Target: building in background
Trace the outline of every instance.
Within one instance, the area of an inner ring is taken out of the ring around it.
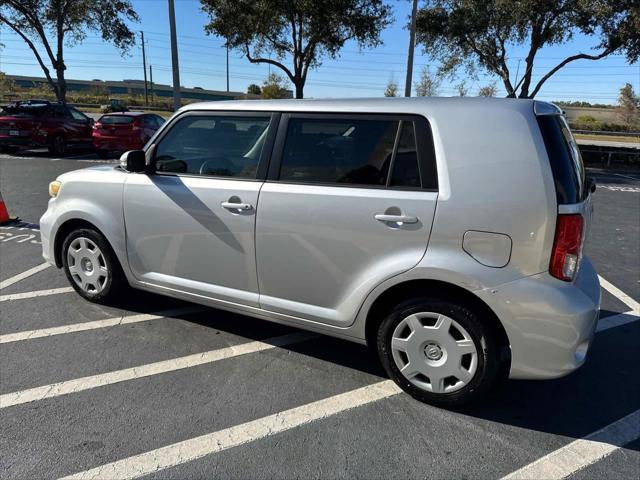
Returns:
[[[90,80],[79,80],[67,79],[67,92],[72,93],[89,93],[100,90],[109,95],[139,95],[144,96],[144,80],[103,81],[98,79]],[[208,90],[199,87],[189,88],[181,87],[181,94],[183,99],[189,101],[212,101],[254,98],[260,98],[259,96],[240,92],[232,92]],[[17,89],[27,91],[32,88],[48,87],[46,79],[42,77],[35,77],[12,75],[7,75],[8,79],[13,81]],[[153,94],[157,99],[171,98],[173,94],[172,87],[169,85],[153,83]],[[151,88],[149,82],[147,87]]]

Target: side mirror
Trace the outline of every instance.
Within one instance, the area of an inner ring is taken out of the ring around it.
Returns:
[[[129,172],[140,173],[147,171],[146,164],[145,152],[142,150],[132,150],[130,151],[124,152],[120,158],[120,166]]]
[[[594,178],[592,177],[587,177],[587,187],[590,193],[594,193],[596,190],[596,182]]]

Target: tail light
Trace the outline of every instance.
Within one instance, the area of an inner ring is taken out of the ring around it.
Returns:
[[[102,128],[102,124],[99,122],[95,122],[93,125],[93,130],[98,130],[98,129]]]
[[[549,273],[553,276],[564,281],[572,281],[578,269],[582,245],[583,235],[583,227],[584,221],[582,215],[578,214],[559,214],[557,218],[555,237],[554,242],[549,269]]]

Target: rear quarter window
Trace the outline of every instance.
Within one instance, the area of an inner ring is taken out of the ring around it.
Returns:
[[[558,204],[573,204],[582,202],[586,198],[585,175],[583,161],[577,145],[564,118],[559,115],[540,115],[537,119],[545,145],[554,179],[557,199]]]

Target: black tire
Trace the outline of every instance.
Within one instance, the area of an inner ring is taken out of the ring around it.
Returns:
[[[380,325],[377,336],[377,350],[379,358],[389,377],[405,391],[417,400],[440,407],[453,408],[478,401],[487,396],[497,385],[501,377],[500,346],[497,336],[487,321],[467,307],[447,300],[425,297],[404,302],[398,305],[385,317]],[[434,393],[416,385],[403,375],[394,359],[391,347],[391,341],[394,331],[402,321],[411,315],[423,312],[430,312],[445,315],[461,326],[472,339],[477,353],[477,365],[472,378],[461,389],[451,392]]]
[[[128,283],[117,258],[115,254],[106,240],[100,233],[93,229],[89,228],[80,228],[70,232],[66,237],[62,245],[61,257],[64,271],[71,286],[84,298],[92,302],[102,304],[114,304],[118,298],[128,287]],[[87,239],[98,247],[103,259],[108,273],[104,282],[100,282],[100,291],[94,291],[97,289],[83,289],[78,283],[79,276],[72,273],[69,263],[68,253],[70,247],[76,240],[81,241],[82,238]]]
[[[67,150],[66,140],[65,140],[64,136],[60,134],[56,134],[51,140],[50,144],[48,147],[49,154],[61,156],[65,154]]]
[[[96,150],[96,152],[97,156],[101,159],[106,159],[109,153],[107,150]]]

